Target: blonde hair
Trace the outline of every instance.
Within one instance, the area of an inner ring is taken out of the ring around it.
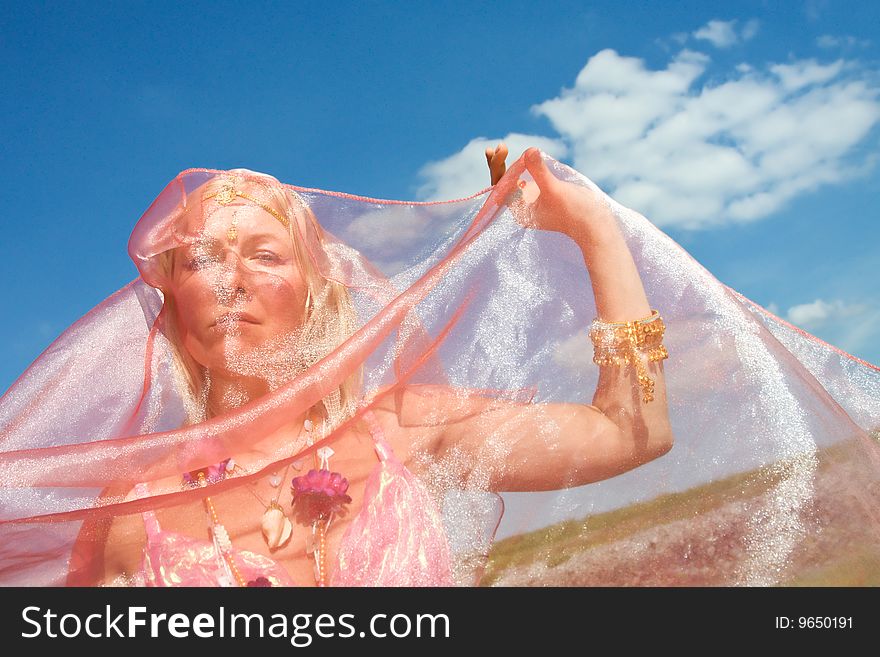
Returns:
[[[352,335],[357,328],[357,314],[348,288],[343,284],[324,278],[317,269],[297,229],[298,222],[311,223],[316,231],[319,243],[323,243],[321,229],[311,210],[295,191],[286,189],[275,177],[243,169],[233,169],[230,173],[247,174],[236,179],[236,187],[258,187],[260,202],[288,219],[287,227],[297,262],[311,298],[308,311],[301,327],[301,346],[291,375],[295,375],[322,359]],[[206,368],[197,362],[183,344],[177,320],[177,305],[172,293],[163,287],[163,333],[168,341],[173,361],[179,377],[187,411],[186,425],[196,424],[216,415],[207,405],[207,395],[210,385]],[[326,434],[353,415],[361,398],[363,383],[363,363],[332,392],[309,409],[309,418],[316,414],[325,420]],[[202,195],[217,192],[225,182],[225,176],[216,176],[189,194],[190,198],[200,199]],[[159,266],[167,279],[172,279],[175,273],[174,249],[158,255]],[[266,219],[276,220],[267,210]]]

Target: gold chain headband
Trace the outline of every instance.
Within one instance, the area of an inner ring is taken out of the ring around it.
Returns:
[[[229,180],[224,180],[220,189],[216,192],[204,195],[202,199],[203,202],[209,199],[214,198],[217,203],[225,206],[230,204],[238,197],[244,198],[273,215],[285,228],[289,228],[289,219],[281,215],[278,211],[247,194],[236,189],[233,181]],[[227,237],[230,242],[234,242],[237,238],[237,216],[233,216],[230,227],[227,231]]]

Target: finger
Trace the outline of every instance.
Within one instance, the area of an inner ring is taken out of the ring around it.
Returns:
[[[493,166],[494,149],[487,147],[485,154],[490,174],[490,185],[494,186],[496,183],[496,178]]]
[[[544,188],[557,182],[557,178],[551,172],[544,161],[540,150],[534,146],[526,150],[524,158],[527,169],[540,188]]]
[[[503,176],[506,170],[506,157],[508,153],[506,145],[502,142],[496,147],[490,168],[492,171],[493,179],[496,183]]]
[[[503,159],[495,157],[490,165],[490,169],[492,178],[492,185],[497,184],[498,181],[503,177],[506,170],[506,165]]]

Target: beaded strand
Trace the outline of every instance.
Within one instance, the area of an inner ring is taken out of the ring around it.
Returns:
[[[221,555],[239,586],[243,587],[247,587],[247,582],[239,570],[232,555],[232,545],[226,529],[220,522],[215,508],[210,496],[204,498],[205,507],[210,517],[212,534],[219,549]],[[207,481],[203,472],[198,472],[198,479],[199,485],[203,487],[207,486]]]

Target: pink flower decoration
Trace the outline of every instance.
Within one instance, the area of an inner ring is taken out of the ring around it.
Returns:
[[[217,483],[225,478],[226,468],[230,458],[227,458],[219,463],[211,465],[206,468],[196,470],[183,474],[184,480],[192,486],[198,486],[198,476],[199,472],[204,473],[206,479],[209,484]]]
[[[312,469],[306,475],[294,478],[291,483],[291,491],[293,495],[293,503],[298,521],[308,524],[317,519],[325,519],[334,514],[342,514],[346,511],[345,505],[351,502],[351,497],[346,494],[349,484],[346,478],[337,472],[332,472],[326,469],[317,470]]]

